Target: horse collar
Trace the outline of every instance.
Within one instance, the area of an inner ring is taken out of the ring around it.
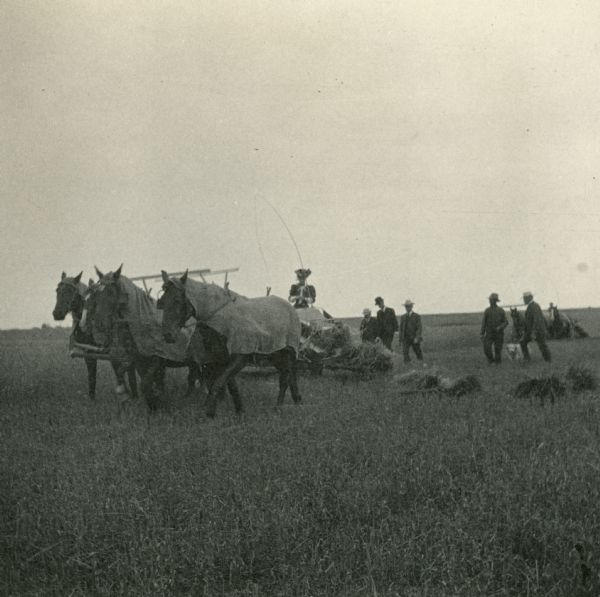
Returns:
[[[209,320],[210,319],[217,313],[235,301],[235,298],[229,297],[230,300],[224,303],[211,312],[205,319],[205,320]]]

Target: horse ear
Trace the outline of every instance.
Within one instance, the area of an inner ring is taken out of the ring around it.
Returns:
[[[118,279],[120,277],[122,268],[123,266],[123,262],[119,267],[114,273],[114,279]]]
[[[167,273],[165,270],[161,270],[161,274],[163,282],[166,284],[169,282],[169,278]]]
[[[96,267],[98,266],[94,266],[96,273],[99,279],[100,279],[104,277],[104,274]]]
[[[185,272],[183,275],[180,279],[180,281],[183,285],[184,284],[187,282],[188,276],[188,270],[187,268]]]
[[[67,276],[66,272],[64,270],[61,275],[61,281],[65,279]]]
[[[74,278],[74,282],[77,283],[79,283],[81,279],[83,272],[83,270],[81,273]]]

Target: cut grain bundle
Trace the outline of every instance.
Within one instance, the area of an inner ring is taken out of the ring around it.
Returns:
[[[417,388],[422,389],[435,389],[440,388],[440,380],[439,376],[435,375],[424,374],[418,379],[417,384]]]
[[[348,326],[340,323],[328,328],[323,328],[314,330],[309,339],[311,345],[323,351],[327,354],[331,354],[337,349],[341,349],[352,345],[350,331]]]
[[[425,374],[413,371],[395,379],[405,387],[412,386],[413,389],[404,390],[399,394],[427,394],[432,393],[458,397],[481,390],[481,383],[477,377],[470,375],[454,380],[450,378],[435,374]]]
[[[467,376],[457,379],[445,392],[449,395],[457,397],[463,396],[475,392],[480,391],[482,388],[480,381],[475,375],[468,375]]]
[[[392,352],[387,349],[382,343],[363,343],[356,347],[352,346],[343,347],[340,357],[359,370],[382,371],[389,370],[393,366],[392,357]]]
[[[539,398],[542,404],[546,398],[550,398],[552,402],[558,397],[563,396],[566,391],[566,385],[557,375],[546,377],[542,376],[538,378],[532,378],[519,383],[515,389],[514,394],[515,398]]]
[[[411,371],[401,375],[394,376],[394,381],[398,383],[403,386],[414,385],[422,377],[422,373],[415,370]]]
[[[588,390],[595,390],[598,385],[596,377],[590,368],[578,365],[573,365],[567,370],[566,378],[570,383],[573,390],[577,392]]]

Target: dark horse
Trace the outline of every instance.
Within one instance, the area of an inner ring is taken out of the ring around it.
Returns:
[[[203,334],[205,349],[216,363],[209,384],[209,393],[207,399],[207,417],[215,417],[217,398],[240,371],[257,355],[268,357],[279,373],[279,393],[277,403],[281,406],[288,386],[295,404],[301,402],[296,376],[296,355],[300,334],[300,323],[294,310],[288,302],[275,296],[247,299],[227,289],[223,289],[213,284],[204,284],[187,278],[187,272],[179,279],[170,279],[163,270],[163,293],[159,306],[163,311],[162,331],[166,342],[173,342],[176,334],[191,316],[212,332]],[[236,392],[229,386],[236,412],[242,411],[241,396]]]
[[[94,337],[104,347],[118,346],[124,348],[128,357],[134,364],[142,379],[141,390],[150,410],[154,411],[157,407],[157,391],[164,391],[164,374],[166,368],[188,367],[188,395],[193,390],[196,379],[200,379],[200,371],[194,360],[188,355],[185,347],[180,346],[169,349],[162,339],[159,315],[154,301],[142,290],[121,274],[122,265],[115,271],[105,275],[96,268],[99,279],[89,307],[89,316]],[[184,345],[186,339],[180,338]]]
[[[74,277],[68,277],[64,271],[56,290],[56,302],[53,312],[54,321],[63,321],[68,313],[72,313],[73,325],[72,336],[75,342],[93,345],[94,341],[89,327],[85,327],[82,321],[86,299],[91,292],[90,288],[81,283],[82,272]],[[129,389],[132,397],[137,398],[137,383],[134,365],[127,366],[118,361],[111,361],[111,365],[115,374],[119,388],[126,387],[124,376],[126,370],[129,381]],[[94,399],[96,394],[97,360],[92,358],[84,358],[88,373],[88,391],[90,399]]]
[[[569,317],[560,312],[557,306],[551,303],[548,312],[549,317],[546,321],[549,337],[552,339],[560,339],[573,337],[573,323]]]

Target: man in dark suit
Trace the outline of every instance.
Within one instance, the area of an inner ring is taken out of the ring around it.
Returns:
[[[364,342],[375,342],[378,336],[379,327],[376,319],[372,317],[370,309],[366,308],[363,311],[363,320],[361,321],[360,328],[361,340]]]
[[[377,313],[378,335],[385,347],[392,351],[392,341],[395,333],[398,329],[398,323],[394,309],[390,307],[386,307],[382,297],[375,297],[375,304],[379,307],[379,311]]]
[[[535,340],[545,361],[551,363],[551,355],[548,347],[546,343],[547,331],[546,323],[540,306],[533,300],[533,296],[531,292],[524,292],[523,299],[527,307],[525,313],[525,331],[520,343],[524,359],[530,362],[530,355],[528,349],[528,343]]]
[[[508,326],[508,322],[505,311],[497,304],[500,300],[497,293],[492,293],[489,297],[489,307],[485,309],[481,327],[481,338],[483,342],[483,349],[489,364],[500,364],[503,344],[504,340],[504,329]]]
[[[406,312],[400,319],[400,329],[399,340],[403,351],[404,363],[410,362],[409,349],[412,348],[418,360],[423,362],[423,356],[421,348],[422,336],[422,325],[420,315],[413,311],[414,304],[409,298],[404,304]]]
[[[316,298],[316,291],[314,286],[306,284],[306,279],[311,275],[311,270],[302,268],[295,271],[297,278],[297,282],[291,285],[289,296],[289,300],[295,308],[306,308],[314,303]]]

